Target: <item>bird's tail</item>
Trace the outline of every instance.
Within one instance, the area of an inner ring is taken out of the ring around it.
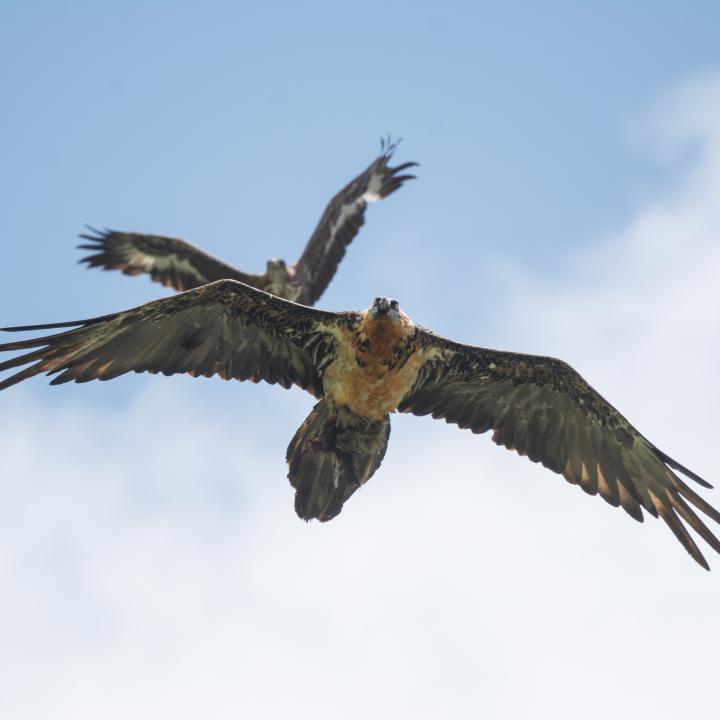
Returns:
[[[372,421],[362,417],[345,408],[338,408],[328,400],[320,400],[296,433],[288,447],[287,456],[290,483],[296,489],[295,504],[296,513],[303,519],[308,520],[315,518],[324,521],[330,520],[340,512],[344,503],[358,487],[368,480],[379,467],[385,454],[390,432],[390,420],[388,415],[382,421]]]

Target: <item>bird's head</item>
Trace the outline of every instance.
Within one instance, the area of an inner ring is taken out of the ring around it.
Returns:
[[[274,258],[267,262],[267,277],[270,282],[277,281],[283,281],[287,279],[289,274],[284,260]]]
[[[396,321],[400,319],[401,313],[399,303],[396,299],[384,297],[376,297],[368,311],[369,315],[375,319],[386,319]]]

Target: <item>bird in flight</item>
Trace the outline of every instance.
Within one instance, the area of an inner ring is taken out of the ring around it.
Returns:
[[[88,242],[77,247],[93,252],[79,261],[90,267],[98,267],[108,270],[119,270],[128,275],[149,274],[152,280],[180,291],[188,290],[220,279],[233,279],[283,298],[311,306],[319,299],[331,280],[349,245],[364,224],[367,203],[385,198],[415,176],[402,172],[418,164],[411,161],[391,168],[388,164],[399,141],[393,143],[389,138],[381,140],[381,153],[367,168],[344,187],[331,199],[301,256],[295,264],[288,266],[284,260],[270,259],[263,274],[249,274],[238,270],[180,239],[154,235],[88,228],[92,234],[79,235]]]
[[[296,489],[295,508],[300,518],[327,521],[337,515],[350,496],[376,472],[384,457],[390,433],[390,412],[429,415],[480,434],[492,429],[494,442],[538,462],[590,494],[597,494],[641,522],[644,510],[665,522],[694,559],[707,570],[707,563],[686,525],[720,553],[720,542],[696,513],[697,509],[720,524],[720,514],[679,477],[679,473],[707,488],[712,486],[654,446],[572,368],[558,359],[465,346],[438,336],[414,324],[393,299],[379,297],[363,312],[326,312],[284,300],[229,278],[115,314],[81,321],[8,328],[13,331],[71,328],[56,333],[0,345],[0,352],[27,351],[0,364],[0,372],[23,367],[0,383],[0,391],[40,373],[57,374],[50,384],[107,380],[132,371],[260,381],[308,390],[318,401],[291,441],[287,451],[290,484]]]

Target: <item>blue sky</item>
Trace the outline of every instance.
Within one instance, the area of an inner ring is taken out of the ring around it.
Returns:
[[[386,133],[404,137],[395,159],[420,161],[419,178],[368,211],[367,222],[319,306],[330,309],[361,309],[379,294],[395,295],[414,320],[445,335],[476,344],[555,355],[569,361],[661,448],[717,484],[720,470],[713,448],[718,403],[720,180],[720,13],[715,3],[426,3],[304,4],[7,2],[0,5],[0,151],[1,325],[46,322],[99,315],[160,297],[168,291],[142,279],[84,270],[74,246],[84,224],[178,235],[249,271],[261,270],[270,255],[295,261],[329,197],[375,156]],[[695,567],[660,522],[638,524],[489,441],[425,419],[397,417],[384,466],[331,525],[306,525],[295,519],[284,463],[284,447],[312,405],[311,397],[266,386],[132,375],[115,381],[53,388],[36,379],[0,397],[0,586],[0,714],[9,718],[215,716],[280,717],[299,707],[315,716],[433,717],[577,717],[580,702],[586,717],[606,717],[620,707],[660,718],[705,711],[717,676],[718,561],[710,576]]]

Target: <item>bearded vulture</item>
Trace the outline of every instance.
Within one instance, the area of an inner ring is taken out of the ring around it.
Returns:
[[[391,168],[388,164],[399,141],[393,143],[389,138],[381,140],[381,153],[364,171],[351,181],[331,199],[299,260],[288,268],[284,260],[272,259],[268,261],[265,273],[258,275],[241,272],[180,239],[161,236],[88,228],[93,234],[79,235],[87,242],[77,247],[94,252],[78,261],[90,267],[100,267],[106,270],[119,270],[128,275],[149,274],[153,280],[182,292],[220,279],[233,279],[281,297],[311,306],[319,299],[334,275],[347,247],[358,233],[364,223],[367,203],[385,198],[415,176],[401,172],[418,164],[411,161]]]
[[[597,494],[641,522],[643,509],[664,521],[695,560],[706,569],[708,565],[685,525],[690,526],[718,553],[720,543],[696,513],[697,509],[720,524],[720,514],[682,480],[678,472],[706,488],[712,486],[653,445],[566,363],[553,358],[504,352],[459,344],[440,337],[414,324],[400,309],[397,300],[379,297],[363,312],[327,312],[296,304],[228,278],[120,313],[81,321],[9,328],[13,331],[75,328],[0,346],[0,351],[27,351],[0,364],[0,372],[28,366],[0,382],[0,391],[39,373],[57,374],[51,384],[111,379],[130,371],[262,381],[288,388],[296,384],[319,400],[288,446],[289,481],[296,490],[295,508],[300,518],[327,521],[337,515],[348,498],[377,471],[384,456],[390,433],[390,413],[395,411],[432,416],[479,434],[492,429],[494,442],[538,462],[590,494]]]

